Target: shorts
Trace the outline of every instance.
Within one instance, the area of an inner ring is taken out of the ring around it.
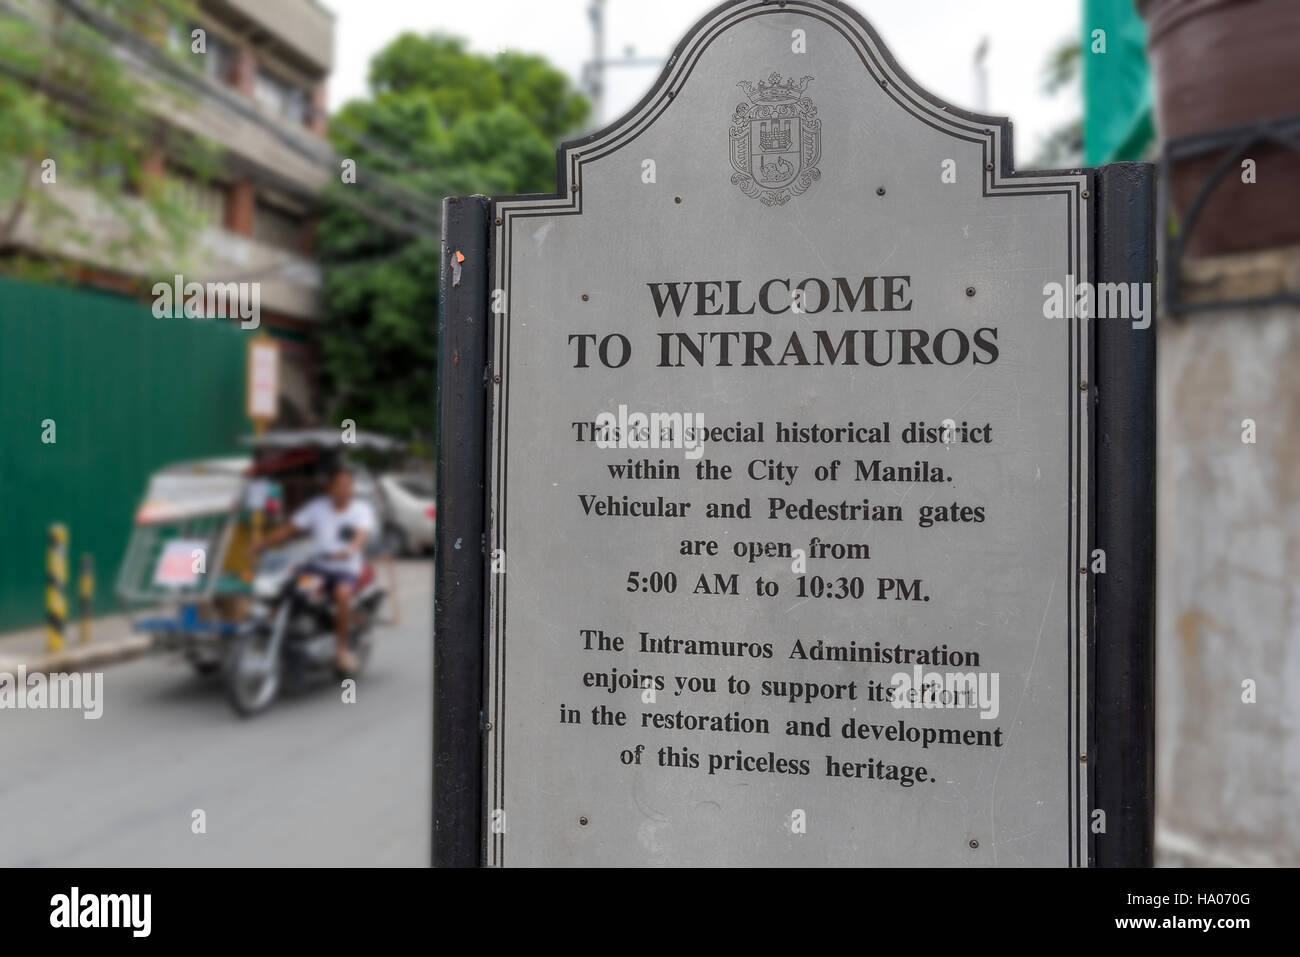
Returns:
[[[335,569],[325,568],[315,564],[310,564],[306,570],[321,577],[326,588],[332,594],[339,585],[346,585],[355,590],[360,577],[358,574]]]

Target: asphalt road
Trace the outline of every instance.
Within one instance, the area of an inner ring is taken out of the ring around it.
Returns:
[[[215,680],[198,678],[179,658],[152,657],[105,668],[103,717],[95,721],[69,711],[0,711],[0,866],[76,866],[424,866],[429,863],[432,735],[432,570],[430,562],[399,562],[400,625],[379,628],[375,652],[358,683],[356,704],[344,704],[338,685],[326,684],[276,702],[269,711],[249,720],[236,717]],[[206,834],[192,833],[194,810],[206,812]]]

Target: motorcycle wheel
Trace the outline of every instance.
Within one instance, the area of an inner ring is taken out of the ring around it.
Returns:
[[[284,664],[279,655],[267,661],[267,653],[271,643],[271,634],[260,631],[241,637],[234,643],[226,663],[225,684],[228,699],[236,712],[247,718],[266,709],[274,700],[280,688]]]

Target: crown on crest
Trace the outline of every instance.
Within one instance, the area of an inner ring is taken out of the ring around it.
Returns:
[[[806,75],[797,81],[792,79],[783,81],[781,73],[773,72],[766,81],[760,80],[757,85],[744,80],[738,84],[745,91],[751,102],[757,105],[794,103],[800,100],[814,78]]]

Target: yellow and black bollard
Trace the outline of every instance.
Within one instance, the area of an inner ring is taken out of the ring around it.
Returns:
[[[78,588],[79,606],[79,627],[80,643],[85,644],[90,642],[90,622],[95,585],[94,562],[93,553],[86,552],[81,556]]]
[[[46,565],[46,623],[47,650],[51,652],[61,651],[64,647],[64,632],[67,609],[65,594],[68,573],[67,562],[68,531],[62,523],[50,524],[48,531]]]

